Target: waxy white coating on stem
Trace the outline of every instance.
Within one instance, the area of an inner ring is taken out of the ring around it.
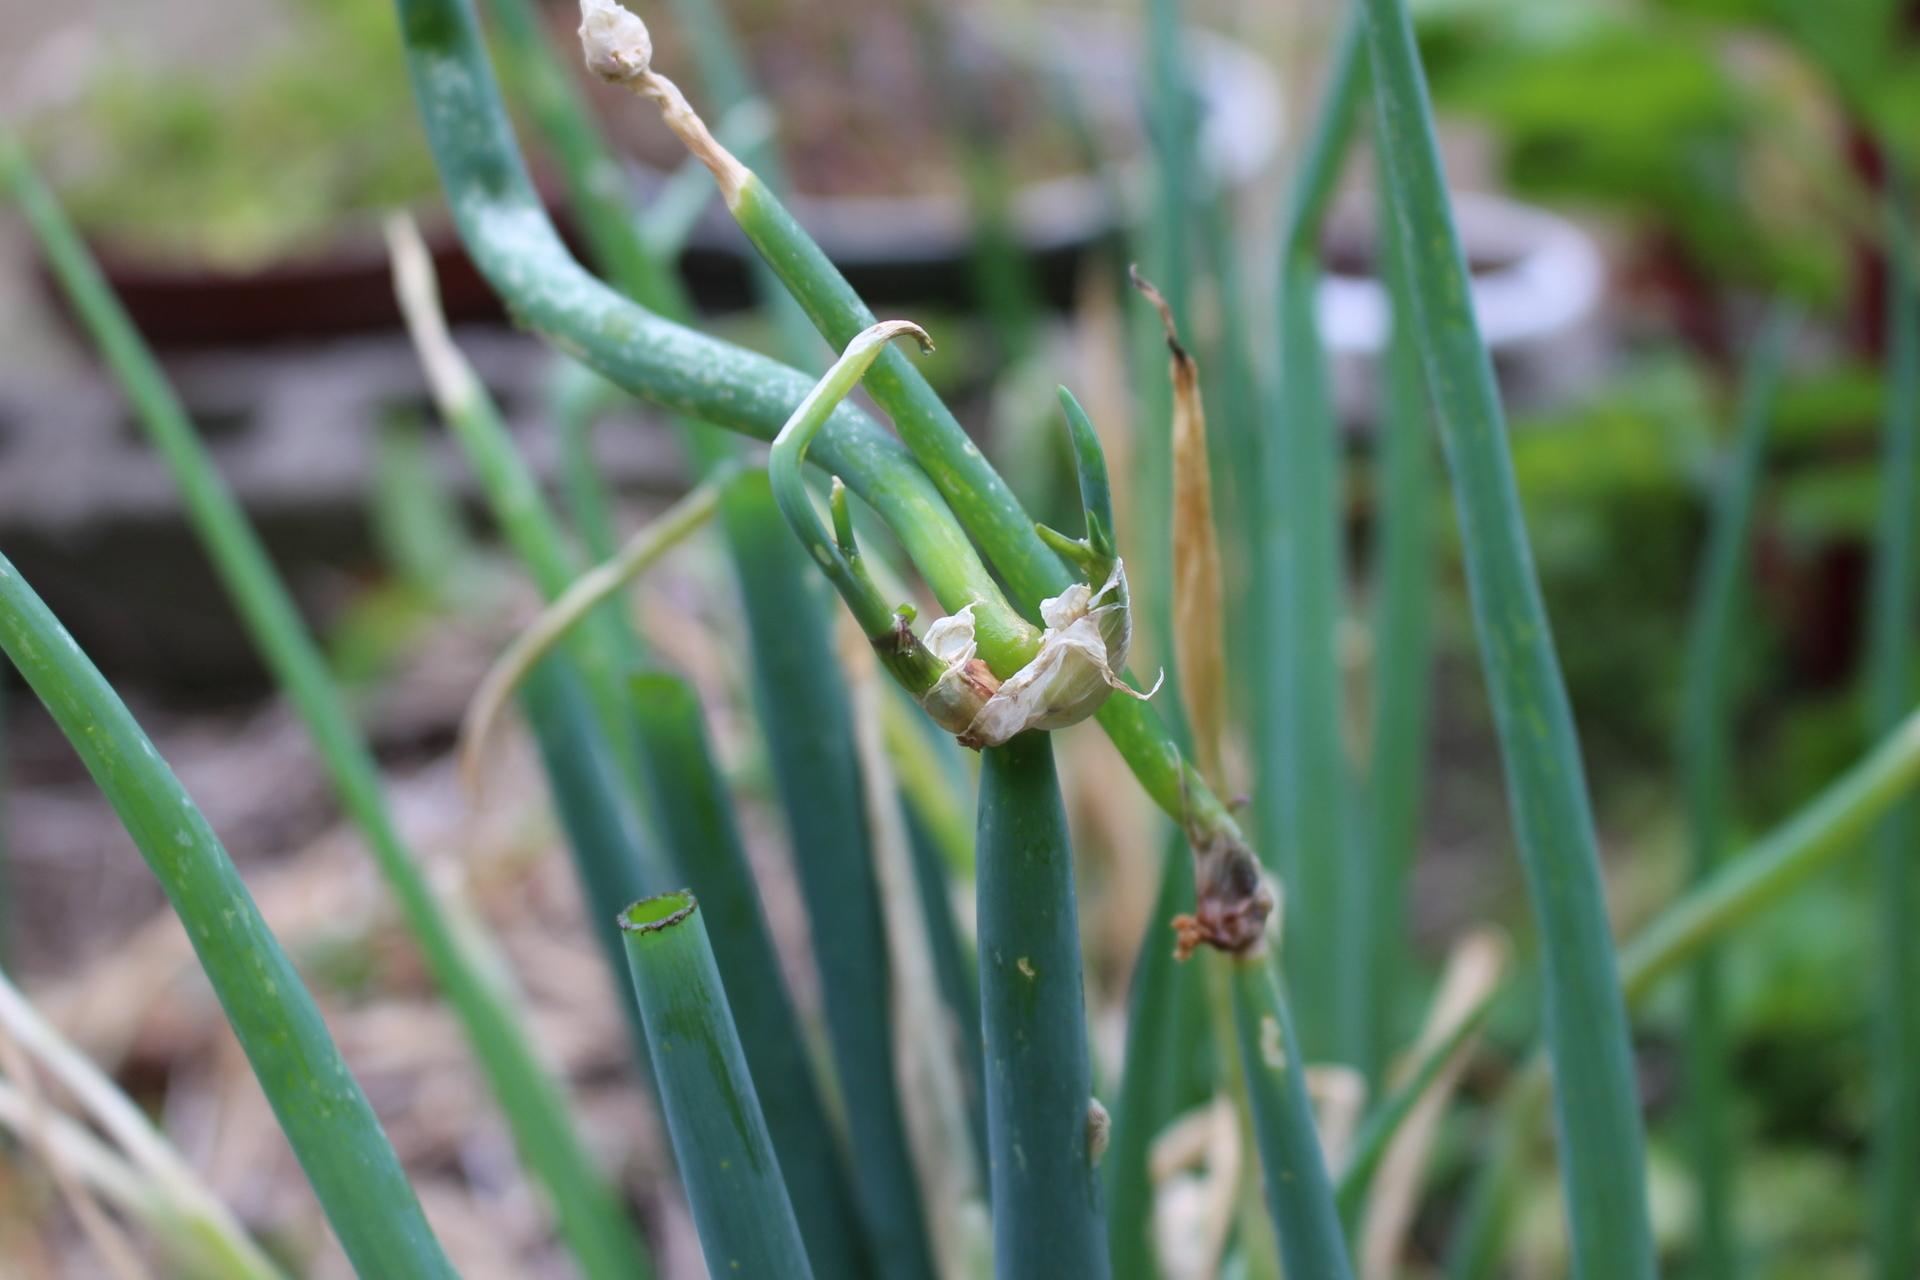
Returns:
[[[579,30],[586,64],[600,79],[626,87],[659,103],[665,120],[689,151],[711,171],[730,208],[754,175],[721,145],[675,84],[650,69],[652,50],[649,32],[642,20],[614,0],[579,0],[582,20]]]

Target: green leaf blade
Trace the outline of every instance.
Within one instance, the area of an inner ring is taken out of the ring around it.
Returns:
[[[1650,1279],[1657,1273],[1646,1192],[1644,1139],[1624,1002],[1621,996],[1593,822],[1571,711],[1532,562],[1492,367],[1472,312],[1466,265],[1453,221],[1424,76],[1405,0],[1366,0],[1377,109],[1434,411],[1448,455],[1480,645],[1532,907],[1543,945],[1548,1041],[1554,1066],[1563,1176],[1575,1271],[1588,1278]]]
[[[1001,1280],[1105,1280],[1109,1270],[1100,1185],[1089,1147],[1091,1080],[1070,848],[1049,735],[1030,732],[982,752],[978,829],[979,942],[996,1275]]]
[[[717,941],[716,962],[744,1054],[810,1258],[819,1274],[852,1278],[872,1275],[872,1264],[848,1173],[832,1130],[738,832],[725,782],[712,758],[698,697],[682,678],[662,672],[646,672],[631,678],[636,728],[661,830],[680,877],[700,899],[703,925]],[[661,1069],[657,1040],[649,1023],[657,1071]]]
[[[634,988],[644,1014],[664,1111],[710,1273],[714,1275],[764,1277],[768,1280],[811,1280],[813,1273],[734,1024],[699,907],[691,893],[679,892],[633,903],[620,917]]]
[[[412,1280],[455,1276],[373,1111],[351,1075],[308,992],[204,817],[106,681],[10,563],[0,557],[0,644],[66,734],[165,890],[280,1123],[348,1257],[365,1280]]]

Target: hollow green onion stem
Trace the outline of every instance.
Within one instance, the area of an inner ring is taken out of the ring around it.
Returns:
[[[1105,1280],[1109,1269],[1099,1181],[1090,1142],[1106,1117],[1094,1111],[1071,856],[1049,734],[1029,732],[982,752],[978,830],[978,921],[994,1254],[997,1280]]]
[[[698,906],[691,892],[678,892],[636,902],[620,916],[633,983],[643,1013],[665,1115],[710,1274],[772,1280],[810,1280],[813,1274],[744,1056]]]
[[[1276,956],[1270,952],[1232,960],[1231,988],[1234,1031],[1246,1083],[1264,1178],[1267,1204],[1278,1238],[1285,1275],[1320,1280],[1351,1280],[1353,1272],[1346,1239],[1325,1162],[1306,1083],[1306,1062],[1295,1035]]]
[[[840,1147],[828,1121],[799,1019],[790,997],[733,812],[726,783],[714,762],[698,697],[684,678],[663,672],[647,672],[632,677],[635,725],[648,769],[654,806],[684,882],[700,897],[703,912],[720,944],[715,961],[792,1206],[810,1257],[821,1274],[857,1280],[872,1274],[871,1259]]]
[[[1450,465],[1471,599],[1519,846],[1542,948],[1547,1040],[1552,1062],[1573,1267],[1583,1277],[1648,1280],[1657,1273],[1648,1207],[1642,1118],[1583,765],[1522,516],[1497,386],[1472,308],[1467,269],[1454,223],[1418,49],[1405,0],[1365,0],[1381,146],[1387,162],[1432,402]]]
[[[421,115],[458,228],[475,262],[522,320],[613,382],[658,405],[762,439],[772,439],[813,383],[795,370],[667,321],[595,281],[568,254],[538,200],[516,147],[471,15],[461,0],[396,0]],[[1043,543],[1002,482],[961,432],[945,438],[952,447],[923,472],[911,453],[852,405],[843,405],[828,421],[809,453],[881,514],[944,606],[954,610],[997,589],[934,482],[965,488],[986,480],[980,522],[972,525],[1020,599],[1036,601],[1072,585],[1072,574]],[[1108,699],[1097,716],[1156,803],[1201,837],[1245,843],[1230,812],[1183,759],[1159,713],[1135,698]]]
[[[1256,680],[1254,727],[1258,748],[1261,843],[1287,887],[1285,943],[1301,1037],[1314,1060],[1338,1060],[1366,1070],[1371,1059],[1365,973],[1372,932],[1366,916],[1365,862],[1354,838],[1352,779],[1343,743],[1342,677],[1337,643],[1343,592],[1341,438],[1332,400],[1317,314],[1321,229],[1345,160],[1365,85],[1366,53],[1361,9],[1352,4],[1332,45],[1319,105],[1289,188],[1281,225],[1278,380],[1262,451],[1259,507],[1265,518],[1255,563],[1263,632],[1277,648]]]
[[[1872,1031],[1874,1120],[1870,1141],[1870,1227],[1873,1280],[1890,1280],[1913,1275],[1920,1257],[1920,1017],[1913,994],[1920,983],[1920,901],[1916,901],[1915,808],[1910,800],[1895,807],[1874,834],[1874,883],[1878,909]],[[1911,701],[1917,487],[1920,482],[1920,268],[1913,244],[1917,224],[1909,175],[1890,149],[1885,218],[1888,253],[1888,311],[1881,512],[1868,623],[1869,714],[1873,731],[1883,733],[1896,724]]]
[[[455,927],[394,823],[375,764],[288,592],[163,375],[57,205],[12,142],[0,136],[0,175],[19,199],[57,274],[175,477],[195,528],[253,638],[307,727],[344,806],[362,832],[438,984],[457,1013],[513,1131],[521,1154],[549,1192],[561,1229],[585,1272],[605,1280],[642,1274],[649,1270],[631,1226],[575,1130],[559,1085],[543,1066],[514,998],[494,982],[495,960],[481,952],[474,930]]]
[[[369,1280],[451,1279],[456,1275],[434,1237],[387,1137],[335,1045],[315,1004],[208,823],[111,688],[9,561],[0,557],[0,645],[69,738],[167,894],[286,1136],[356,1272]]]
[[[1687,639],[1678,757],[1691,843],[1691,873],[1695,882],[1708,877],[1719,863],[1725,838],[1727,753],[1730,745],[1729,651],[1738,612],[1754,502],[1768,428],[1787,350],[1798,323],[1792,307],[1776,306],[1748,358],[1735,429],[1718,476]],[[1735,1274],[1736,1257],[1731,1214],[1736,1159],[1730,1145],[1727,1067],[1720,965],[1716,953],[1707,951],[1694,966],[1685,1048],[1691,1152],[1698,1196],[1696,1254],[1698,1274],[1706,1280],[1727,1280]]]

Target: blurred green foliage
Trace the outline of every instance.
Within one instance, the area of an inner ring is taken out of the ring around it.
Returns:
[[[1851,244],[1873,230],[1861,140],[1870,137],[1911,157],[1920,155],[1920,52],[1894,0],[1680,0],[1634,5],[1604,5],[1588,0],[1542,6],[1510,0],[1436,0],[1419,9],[1420,30],[1437,100],[1454,113],[1484,121],[1496,129],[1507,179],[1520,194],[1585,203],[1635,219],[1668,270],[1831,302],[1846,285]]]
[[[385,0],[296,0],[291,31],[270,51],[217,77],[203,71],[142,69],[116,57],[99,67],[73,108],[37,122],[41,153],[56,159],[54,177],[72,213],[88,234],[124,254],[238,270],[325,247],[339,234],[342,218],[375,214],[434,194],[435,175],[407,80],[393,5]]]

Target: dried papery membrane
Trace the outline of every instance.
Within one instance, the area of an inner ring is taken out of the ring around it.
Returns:
[[[711,132],[674,83],[651,69],[652,41],[643,21],[614,0],[580,0],[582,23],[578,30],[587,67],[603,80],[626,87],[659,103],[665,121],[690,152],[712,172],[729,206],[736,201],[752,174],[712,136]]]
[[[963,738],[984,707],[1002,686],[977,653],[972,603],[930,625],[922,644],[945,668],[935,684],[917,697],[920,705],[941,728]]]
[[[1068,727],[1096,713],[1114,689],[1142,698],[1122,680],[1131,638],[1131,618],[1124,567],[1117,559],[1099,590],[1080,582],[1040,604],[1046,628],[1036,657],[997,686],[976,655],[971,605],[930,625],[924,644],[947,666],[939,682],[919,700],[932,717],[967,746],[977,749],[999,745],[1026,730],[1048,730]]]
[[[579,32],[587,66],[596,75],[612,83],[624,84],[649,71],[652,50],[649,31],[640,18],[612,0],[580,0],[581,22]]]
[[[1202,944],[1235,955],[1251,954],[1267,940],[1267,921],[1277,908],[1278,886],[1267,880],[1256,857],[1236,832],[1222,827],[1208,829],[1191,820],[1184,825],[1195,867],[1195,911],[1175,916],[1170,923],[1176,935],[1175,958],[1185,961]]]

